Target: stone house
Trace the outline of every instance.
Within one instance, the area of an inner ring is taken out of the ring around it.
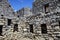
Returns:
[[[8,0],[0,0],[0,36],[2,36],[2,38],[0,38],[0,40],[59,40],[60,38],[60,1],[58,0],[36,0],[33,2],[33,6],[32,11],[28,8],[23,8],[20,10],[16,12],[15,13],[10,5],[9,6]]]

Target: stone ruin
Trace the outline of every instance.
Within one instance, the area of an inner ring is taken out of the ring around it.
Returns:
[[[14,11],[10,5],[9,6],[8,0],[0,0],[0,40],[60,40],[60,1],[58,0],[35,0],[33,3],[33,7],[31,11],[29,8],[24,8],[16,12],[14,12]]]

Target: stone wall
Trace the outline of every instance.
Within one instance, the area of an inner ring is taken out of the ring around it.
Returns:
[[[0,40],[59,40],[60,39],[60,7],[59,6],[60,6],[60,3],[58,2],[58,0],[47,0],[45,1],[44,0],[42,1],[42,0],[36,0],[33,5],[33,14],[30,14],[31,12],[30,9],[27,10],[28,9],[20,10],[20,11],[18,11],[18,13],[17,12],[16,13],[13,10],[10,5],[8,4],[7,0],[0,2],[1,4],[0,5],[1,10],[0,11],[1,11],[1,14],[0,14],[1,16],[0,16],[0,30],[1,30],[1,25],[3,25],[3,29],[2,29],[2,35],[0,34],[1,35],[0,37]],[[48,9],[49,9],[48,13],[45,13],[46,10],[44,8],[43,6],[46,4],[48,4],[49,3],[49,6]],[[26,12],[30,14],[30,16],[24,16],[24,14]],[[24,13],[22,13],[23,14],[23,17],[20,17],[20,13],[21,13],[21,11],[24,11]],[[11,24],[10,25],[8,25],[8,19],[11,19]],[[15,24],[17,24],[16,26]],[[7,8],[7,7],[9,7]],[[7,2],[7,3],[6,2]],[[59,10],[58,10],[59,9]],[[24,10],[25,10],[25,11]],[[28,11],[29,10],[29,11]],[[28,12],[27,12],[28,11]],[[15,13],[15,14],[14,13]],[[18,25],[18,26],[17,26]],[[1,31],[0,32],[1,32]]]

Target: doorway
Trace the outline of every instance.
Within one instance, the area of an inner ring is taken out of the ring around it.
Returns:
[[[33,33],[33,24],[28,25],[30,26],[30,32]]]
[[[0,25],[0,36],[2,36],[2,33],[3,25]]]
[[[49,3],[44,5],[45,13],[48,13],[49,11]]]
[[[46,24],[41,24],[41,30],[42,34],[46,34],[47,32],[47,28]]]
[[[10,27],[11,23],[11,19],[8,19],[8,24]]]
[[[18,33],[18,24],[14,24],[14,28],[13,32],[17,31]]]

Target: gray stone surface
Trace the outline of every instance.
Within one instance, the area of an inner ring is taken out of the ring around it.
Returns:
[[[9,4],[7,0],[2,0],[0,3],[0,25],[4,25],[3,26],[2,33],[3,36],[0,36],[0,40],[60,40],[60,2],[57,0],[36,0],[34,1],[32,10],[29,8],[23,8],[20,10],[16,12],[14,12],[14,11],[10,5]],[[42,30],[41,23],[42,24],[46,24],[46,27],[45,29],[45,27],[45,25],[43,30]],[[11,19],[11,23],[9,26],[8,23],[8,19]],[[45,10],[44,6],[47,4],[49,4],[46,8]],[[48,32],[47,33],[43,33],[45,32],[41,33],[43,32],[41,31],[46,31]],[[18,24],[18,26],[15,27],[15,26],[13,25]],[[14,30],[14,26],[15,28],[15,32]],[[46,30],[46,28],[48,29]],[[18,32],[17,30],[18,28]],[[1,29],[1,26],[0,27]]]

